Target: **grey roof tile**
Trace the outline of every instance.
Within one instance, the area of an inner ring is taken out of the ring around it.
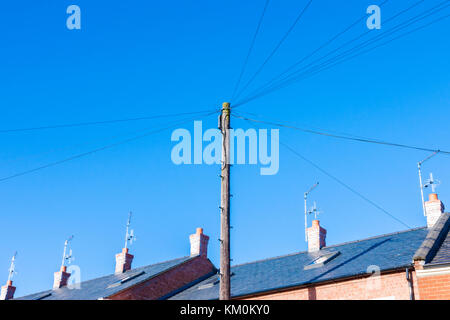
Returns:
[[[429,264],[435,264],[450,263],[450,234],[448,230],[447,229],[447,234],[436,254],[430,262]]]
[[[376,266],[382,271],[408,267],[412,265],[412,257],[427,235],[427,228],[418,228],[405,231],[327,247],[315,253],[301,252],[289,255],[233,266],[231,270],[234,275],[231,278],[232,297],[236,297],[285,288],[366,274],[369,266]],[[175,295],[170,299],[203,300],[218,299],[219,284],[217,274]],[[304,270],[304,266],[309,264],[320,255],[338,251],[341,253],[322,267]]]

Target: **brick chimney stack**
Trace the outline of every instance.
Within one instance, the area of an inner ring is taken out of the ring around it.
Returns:
[[[8,279],[7,284],[1,287],[0,300],[8,300],[13,299],[14,294],[16,289],[17,288],[12,285],[12,281]]]
[[[123,248],[121,253],[117,254],[116,255],[116,260],[115,273],[123,273],[131,269],[131,267],[134,256],[128,253],[128,248]]]
[[[427,227],[429,228],[433,227],[441,215],[442,214],[444,213],[445,207],[441,200],[438,199],[438,195],[435,193],[430,193],[429,196],[429,201],[425,201],[425,208],[427,220]]]
[[[190,254],[191,256],[195,256],[199,255],[206,258],[207,256],[207,250],[209,238],[207,235],[203,234],[203,228],[197,228],[195,234],[190,235],[189,240],[190,238],[190,246],[191,244]]]
[[[319,251],[321,248],[326,246],[326,233],[327,233],[326,229],[322,228],[320,224],[319,220],[314,220],[312,221],[312,225],[311,227],[307,229],[308,247],[308,252],[310,252]]]
[[[68,280],[71,274],[67,272],[67,267],[62,265],[60,271],[54,273],[54,281],[53,288],[55,289],[67,286]]]

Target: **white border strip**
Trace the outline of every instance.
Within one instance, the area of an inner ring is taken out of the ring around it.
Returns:
[[[450,274],[450,267],[437,267],[430,269],[416,270],[416,273],[417,277],[435,276],[442,275]]]

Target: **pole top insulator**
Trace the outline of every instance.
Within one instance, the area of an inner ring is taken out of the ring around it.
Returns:
[[[229,109],[230,107],[230,103],[228,102],[223,102],[222,106],[224,110],[225,109]]]

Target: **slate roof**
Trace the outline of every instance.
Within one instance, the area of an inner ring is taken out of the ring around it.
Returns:
[[[447,229],[447,234],[442,243],[439,249],[434,257],[429,264],[435,264],[450,263],[450,234],[448,230]]]
[[[15,300],[95,300],[108,297],[125,289],[133,286],[141,282],[149,279],[159,274],[185,262],[193,258],[188,256],[168,261],[146,266],[133,269],[121,274],[114,274],[82,282],[80,289],[70,289],[66,287],[53,290],[49,290],[34,294],[18,298]],[[128,281],[121,283],[121,281],[128,278]]]
[[[424,227],[370,238],[322,248],[319,252],[312,253],[304,252],[238,265],[231,268],[231,297],[240,297],[269,291],[315,283],[366,274],[377,268],[382,271],[405,268],[413,265],[413,257],[415,252],[421,245],[427,234],[428,228]],[[218,299],[219,286],[218,275],[215,275],[175,295],[169,299],[204,300]],[[325,254],[330,255],[332,259],[315,268],[304,268],[320,256]],[[331,254],[337,252],[340,254]]]
[[[448,233],[450,228],[450,213],[443,213],[436,222],[434,226],[430,229],[428,234],[426,238],[420,247],[416,252],[414,256],[414,260],[420,260],[424,261],[426,265],[430,264],[445,263],[450,262],[450,241]]]

